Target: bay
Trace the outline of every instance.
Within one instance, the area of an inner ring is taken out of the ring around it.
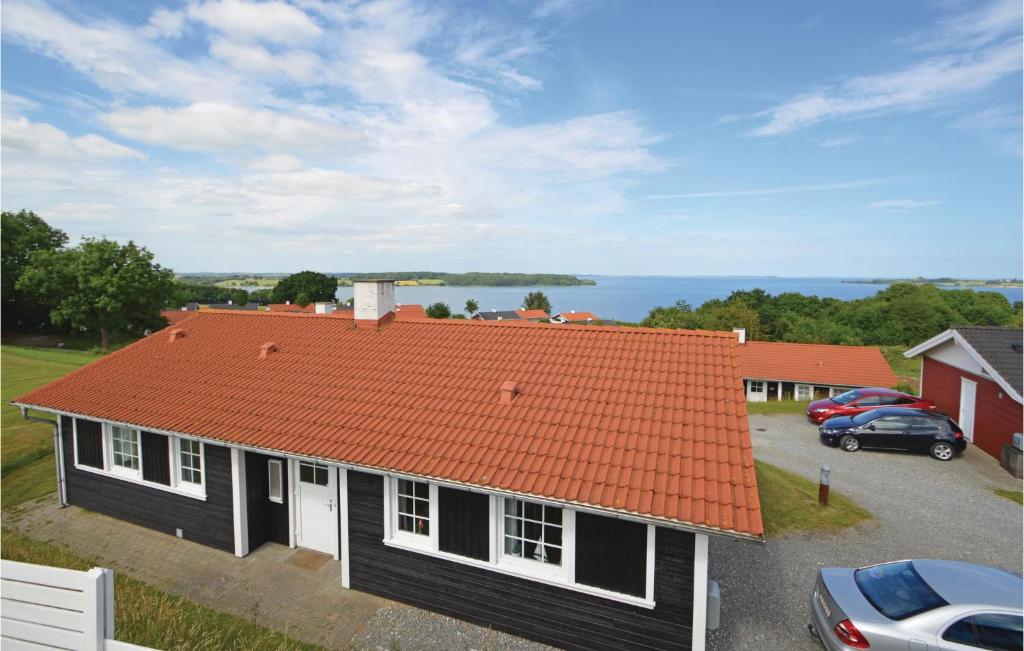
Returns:
[[[885,285],[844,282],[842,278],[794,278],[763,276],[699,276],[687,277],[665,276],[580,276],[596,280],[597,285],[577,286],[513,287],[399,286],[395,289],[398,303],[416,303],[426,306],[438,301],[446,303],[454,312],[461,312],[467,299],[475,299],[481,310],[511,310],[519,308],[525,295],[534,289],[544,292],[550,299],[554,313],[576,310],[592,312],[602,319],[635,322],[642,320],[653,307],[673,305],[677,300],[685,300],[695,308],[709,299],[724,299],[733,291],[760,288],[773,295],[790,292],[849,300],[871,296],[884,289]],[[1022,289],[1018,287],[1004,288],[976,288],[980,291],[995,291],[1003,294],[1012,302],[1022,300]],[[339,299],[346,300],[352,296],[352,287],[340,287],[337,293]]]

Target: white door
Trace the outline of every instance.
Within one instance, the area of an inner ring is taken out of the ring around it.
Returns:
[[[337,495],[337,473],[335,468],[306,462],[295,461],[293,465],[293,471],[298,479],[296,485],[296,545],[333,555],[337,553],[338,512]]]
[[[762,380],[749,380],[748,382],[747,396],[747,400],[751,402],[767,402],[767,383]]]
[[[961,377],[960,403],[958,423],[963,431],[965,438],[969,441],[973,441],[975,413],[976,392],[977,388],[976,382]]]

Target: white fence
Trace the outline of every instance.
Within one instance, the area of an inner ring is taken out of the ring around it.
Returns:
[[[53,648],[93,651],[143,649],[135,645],[114,641],[114,576],[112,570],[97,568],[84,572],[4,560],[0,562],[0,642],[4,651],[11,650]]]

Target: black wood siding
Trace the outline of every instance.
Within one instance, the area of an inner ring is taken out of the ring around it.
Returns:
[[[288,465],[283,458],[270,456],[246,451],[247,513],[250,553],[266,542],[273,542],[289,545],[288,508],[288,500],[287,479]],[[271,458],[282,462],[282,504],[269,500],[269,475],[268,462]]]
[[[439,532],[438,541],[440,550],[486,561],[489,556],[489,497],[485,494],[443,487],[438,487]]]
[[[349,506],[350,576],[351,587],[560,647],[571,649],[690,649],[691,642],[694,537],[691,533],[659,528],[656,536],[655,609],[644,608],[383,545],[383,477],[349,470],[348,475]]]
[[[204,456],[207,500],[204,501],[75,468],[70,418],[62,417],[62,425],[67,494],[70,504],[173,535],[178,527],[182,530],[183,538],[228,551],[234,552],[231,468],[229,448],[208,444],[204,445]],[[80,430],[83,419],[79,419]]]
[[[102,469],[104,465],[102,443],[102,431],[100,423],[77,418],[78,460],[80,464]],[[62,421],[66,421],[62,428],[67,434],[66,438],[73,438],[74,434],[70,417],[62,417]],[[74,447],[69,456],[73,464],[74,460]]]
[[[583,513],[576,513],[576,581],[583,584],[641,597],[646,595],[646,568],[647,526],[640,523]]]

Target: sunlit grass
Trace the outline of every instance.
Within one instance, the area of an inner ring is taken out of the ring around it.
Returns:
[[[823,507],[818,504],[818,485],[802,476],[763,462],[755,462],[764,524],[767,537],[789,532],[818,531],[834,533],[872,518],[871,514],[850,499],[834,491],[829,495],[829,506]]]

